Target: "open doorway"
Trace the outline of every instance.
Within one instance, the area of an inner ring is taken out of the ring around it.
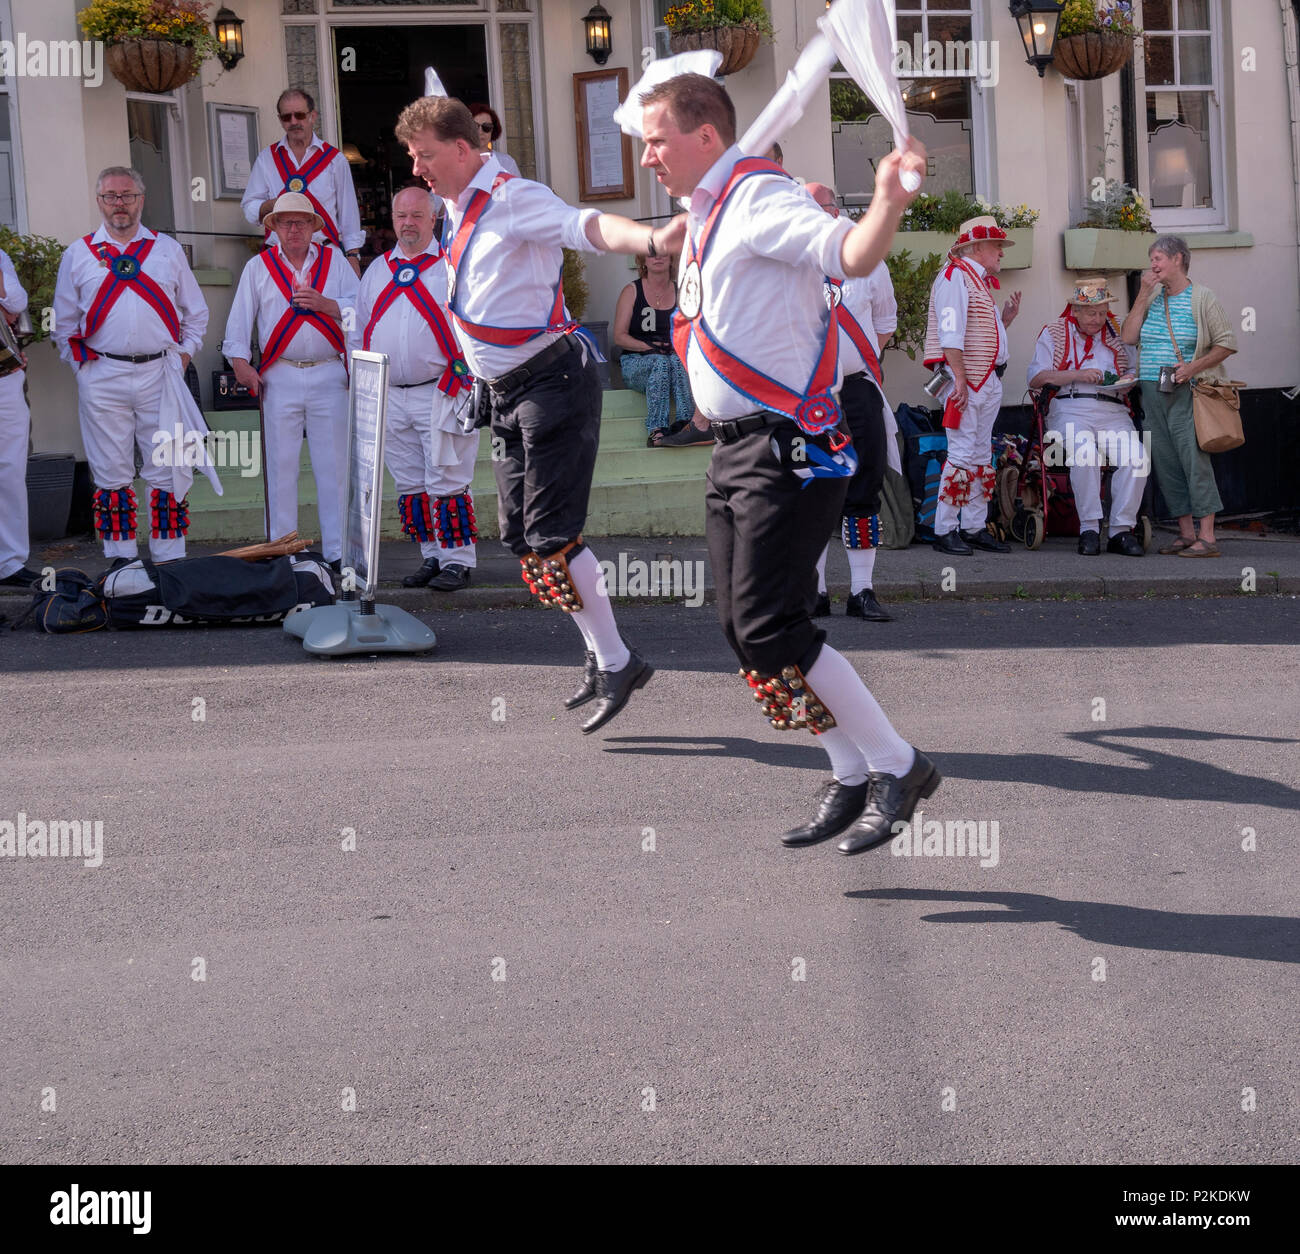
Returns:
[[[468,103],[490,100],[485,25],[377,26],[344,25],[332,28],[342,148],[349,161],[358,197],[362,227],[368,233],[361,260],[363,266],[395,244],[391,229],[391,198],[411,177],[410,159],[392,132],[401,109],[423,93],[425,68],[433,65],[449,94]]]

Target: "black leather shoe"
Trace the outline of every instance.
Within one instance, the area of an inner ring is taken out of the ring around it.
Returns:
[[[935,551],[951,555],[971,555],[973,550],[962,538],[958,531],[954,530],[936,538],[932,545]]]
[[[622,670],[614,672],[598,670],[595,679],[596,708],[593,714],[581,727],[583,734],[590,734],[606,724],[624,707],[633,691],[644,686],[654,673],[654,668],[640,657],[635,651],[631,651],[629,661]]]
[[[1098,531],[1089,529],[1081,532],[1078,539],[1077,549],[1078,555],[1089,556],[1095,556],[1100,554],[1100,537]]]
[[[819,593],[812,611],[811,617],[819,617],[830,616],[832,612],[829,597],[827,593]]]
[[[471,568],[459,563],[448,563],[441,568],[438,575],[429,582],[428,587],[432,590],[452,592],[463,589],[470,583],[471,575]]]
[[[872,589],[868,588],[851,595],[846,606],[846,615],[871,621],[884,622],[892,621],[892,617],[877,600]]]
[[[1142,542],[1132,531],[1124,531],[1110,537],[1107,546],[1107,552],[1132,557],[1144,557],[1145,551]]]
[[[892,828],[895,822],[909,821],[919,800],[930,797],[943,779],[932,762],[917,749],[912,767],[902,779],[882,772],[873,772],[868,779],[869,794],[862,814],[837,844],[837,850],[846,855],[857,854],[888,840],[894,835]]]
[[[999,540],[984,528],[973,531],[962,531],[962,537],[972,548],[993,553],[1010,553],[1010,546]]]
[[[582,705],[596,696],[596,678],[598,671],[596,655],[591,651],[587,651],[584,656],[584,664],[582,682],[578,689],[569,697],[565,699],[564,704],[565,709],[572,709]]]
[[[814,844],[838,835],[860,816],[866,803],[869,781],[858,785],[847,785],[832,779],[822,795],[813,818],[807,823],[781,835],[781,842],[787,847],[797,847]]]
[[[415,572],[406,576],[402,580],[402,586],[410,588],[427,586],[432,579],[439,573],[440,567],[439,558],[427,558]]]
[[[41,580],[41,574],[24,565],[0,579],[0,586],[9,586],[23,588],[28,588],[33,586]]]

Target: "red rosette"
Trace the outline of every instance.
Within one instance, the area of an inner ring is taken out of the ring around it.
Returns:
[[[841,412],[833,397],[829,393],[807,398],[800,403],[793,416],[797,424],[802,430],[811,435],[817,435],[835,426],[840,418]]]

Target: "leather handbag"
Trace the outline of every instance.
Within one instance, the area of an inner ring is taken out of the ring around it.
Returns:
[[[1240,401],[1239,388],[1245,385],[1239,381],[1199,379],[1192,382],[1192,404],[1194,424],[1198,445],[1204,451],[1211,454],[1229,451],[1243,445],[1245,441],[1240,415]],[[1167,293],[1164,293],[1164,311],[1171,341],[1180,364],[1186,364],[1173,331]]]

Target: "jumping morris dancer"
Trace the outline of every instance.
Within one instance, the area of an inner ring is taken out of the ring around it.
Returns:
[[[682,260],[675,342],[689,372],[696,404],[712,423],[716,442],[706,484],[706,528],[721,624],[756,700],[777,730],[810,729],[830,758],[834,776],[811,820],[781,837],[791,847],[840,836],[839,851],[853,855],[890,838],[892,824],[910,817],[919,799],[930,796],[941,782],[934,765],[899,736],[850,663],[830,646],[812,619],[818,553],[841,516],[849,479],[856,464],[834,395],[839,382],[837,321],[825,298],[824,281],[868,276],[882,258],[912,196],[899,181],[904,171],[925,172],[924,151],[917,145],[889,153],[877,167],[872,207],[858,224],[828,217],[777,164],[747,156],[735,145],[735,108],[723,87],[704,75],[682,73],[640,95],[645,149],[642,160],[670,194],[689,202],[689,231]]]

